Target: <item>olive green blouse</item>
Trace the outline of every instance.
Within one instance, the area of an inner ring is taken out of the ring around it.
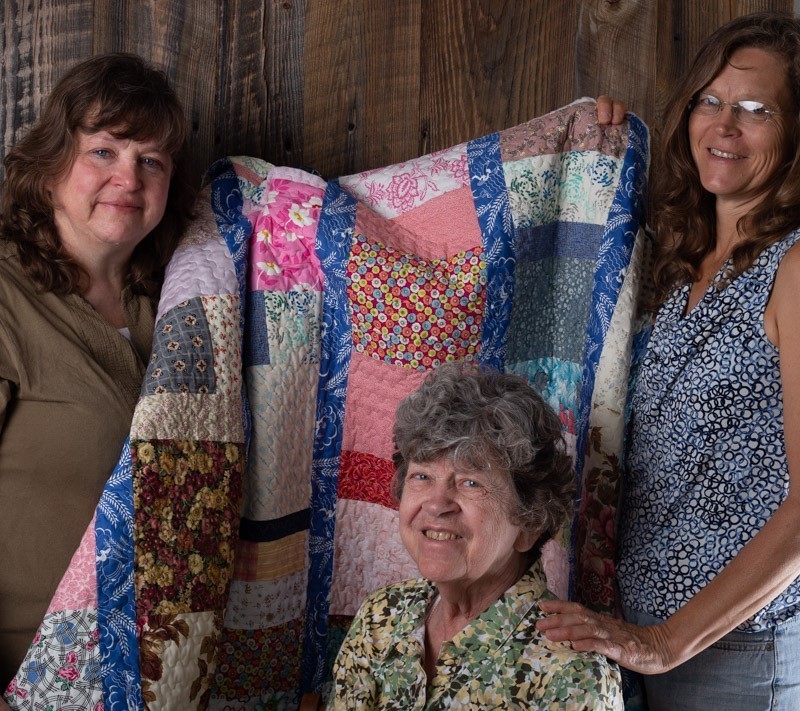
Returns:
[[[151,300],[124,292],[123,304],[131,338],[130,342],[98,314],[87,301],[77,295],[63,297],[50,293],[39,294],[20,266],[14,245],[0,239],[0,688],[4,688],[20,664],[60,580],[89,523],[106,479],[114,468],[130,426],[150,350],[154,316]]]

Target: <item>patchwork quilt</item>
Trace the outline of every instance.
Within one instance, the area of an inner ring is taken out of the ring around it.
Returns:
[[[648,155],[647,128],[635,117],[621,127],[598,128],[593,103],[582,102],[505,131],[397,165],[327,182],[311,173],[238,156],[213,165],[195,222],[168,267],[157,318],[152,357],[125,448],[90,525],[6,698],[14,709],[230,709],[297,708],[302,692],[324,690],[335,653],[360,602],[376,587],[418,575],[399,538],[396,503],[390,494],[393,414],[398,403],[437,365],[451,359],[471,359],[526,376],[558,413],[575,460],[579,491],[574,522],[544,548],[544,564],[551,589],[605,611],[614,611],[614,532],[628,384],[644,248],[642,217]]]

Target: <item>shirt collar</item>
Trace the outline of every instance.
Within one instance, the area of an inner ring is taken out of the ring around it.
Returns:
[[[524,621],[526,625],[531,624],[529,619],[533,615],[535,620],[542,615],[538,604],[540,599],[551,596],[547,590],[541,561],[537,559],[517,582],[504,592],[498,600],[462,630],[457,633],[450,642],[453,646],[474,649],[489,645],[494,648],[502,646]],[[476,627],[480,629],[480,634],[475,634]]]

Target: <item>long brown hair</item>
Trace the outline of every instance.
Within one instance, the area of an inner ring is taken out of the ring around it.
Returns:
[[[10,149],[4,161],[5,171],[0,219],[0,235],[16,244],[23,269],[41,290],[64,294],[79,292],[82,271],[63,249],[54,221],[53,207],[48,186],[69,172],[75,157],[75,137],[78,129],[89,133],[109,129],[115,136],[137,140],[153,140],[173,158],[173,171],[164,218],[133,251],[127,280],[134,292],[156,297],[165,267],[191,214],[194,192],[189,180],[185,153],[186,123],[181,105],[163,73],[151,67],[135,54],[113,53],[94,57],[78,64],[63,75],[48,98],[41,116],[19,143]]]
[[[696,95],[720,73],[738,49],[756,48],[774,53],[783,59],[792,93],[791,113],[793,123],[789,124],[787,158],[770,179],[764,190],[764,198],[750,213],[739,220],[737,228],[742,239],[732,253],[732,268],[727,278],[734,278],[748,268],[761,251],[800,225],[800,160],[798,156],[798,115],[800,111],[800,21],[786,15],[768,12],[739,17],[719,28],[705,40],[686,75],[676,86],[669,101],[660,151],[653,180],[651,220],[657,234],[654,268],[655,298],[660,303],[676,286],[698,280],[702,260],[715,245],[715,198],[703,188],[691,152],[688,128],[691,103]]]

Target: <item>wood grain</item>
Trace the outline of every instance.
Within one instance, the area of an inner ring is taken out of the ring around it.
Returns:
[[[671,88],[685,70],[703,38],[731,17],[759,10],[794,11],[792,0],[455,0],[95,0],[4,0],[0,6],[2,48],[0,68],[0,128],[5,152],[39,113],[43,99],[66,68],[92,54],[117,50],[137,52],[166,71],[185,107],[189,123],[192,165],[197,176],[216,158],[231,154],[257,155],[277,164],[312,167],[328,177],[398,162],[514,125],[583,96],[605,92],[620,98],[650,124],[656,137]]]
[[[487,2],[483,0],[443,0],[424,4],[422,31],[421,127],[419,153],[439,149],[514,125],[564,104],[575,98],[573,81],[574,27],[579,3],[525,2]]]
[[[344,0],[338,3],[309,3],[306,21],[304,88],[304,133],[306,162],[326,176],[355,172],[410,157],[415,153],[414,139],[418,120],[419,84],[419,16],[420,0],[384,3],[371,0]]]
[[[304,68],[305,24],[307,0],[285,0],[266,3],[266,25],[264,35],[265,57],[265,83],[267,115],[262,135],[262,146],[261,155],[275,164],[299,167],[304,165]]]
[[[655,84],[653,80],[658,63],[656,48],[659,19],[658,4],[649,0],[588,0],[582,4],[579,21],[576,54],[576,93],[586,96],[610,95],[621,100],[649,124],[655,119]]]
[[[219,74],[228,64],[218,52],[220,31],[219,25],[220,7],[217,2],[162,2],[158,0],[95,0],[93,54],[120,51],[137,53],[164,71],[171,82],[184,107],[190,131],[189,141],[193,171],[198,180],[200,175],[214,158],[224,154],[224,148],[220,148],[215,124],[218,106],[226,100],[218,96]]]
[[[92,0],[77,0],[73,2],[41,3],[34,0],[5,0],[2,5],[2,62],[0,66],[0,131],[3,137],[3,157],[7,146],[12,145],[39,114],[42,102],[64,69],[92,54]]]

